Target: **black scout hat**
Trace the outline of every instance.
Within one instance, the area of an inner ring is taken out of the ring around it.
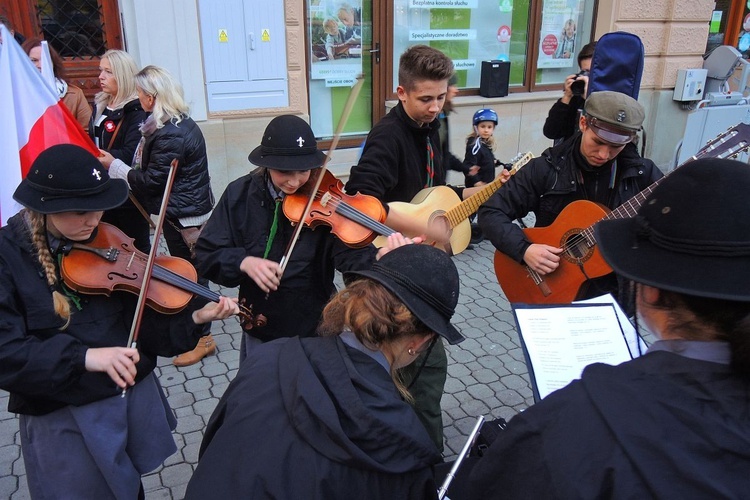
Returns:
[[[595,233],[604,258],[616,272],[634,281],[662,289],[694,296],[737,301],[750,301],[750,204],[747,200],[747,194],[750,190],[750,169],[746,163],[724,159],[701,159],[685,164],[658,184],[632,219],[602,221],[595,226]]]
[[[362,276],[378,282],[398,297],[411,312],[430,329],[444,338],[451,344],[457,344],[465,339],[450,322],[455,310],[459,293],[459,277],[455,265],[446,253],[428,245],[411,244],[399,247],[387,253],[368,270],[347,272],[347,277]]]
[[[282,171],[303,171],[321,167],[325,161],[326,155],[317,149],[317,142],[310,126],[302,119],[293,115],[281,115],[270,121],[265,130],[260,146],[256,147],[248,156],[248,160],[255,165]]]
[[[14,199],[25,207],[43,214],[50,214],[64,212],[86,212],[112,209],[122,204],[128,198],[128,187],[126,181],[119,179],[111,179],[96,157],[82,147],[71,144],[59,144],[44,150],[32,164],[28,174],[19,185],[13,195]]]
[[[584,112],[587,118],[587,123],[598,137],[607,142],[617,145],[623,145],[629,143],[641,128],[646,115],[641,104],[630,96],[619,92],[609,91],[600,91],[590,94],[584,103]]]

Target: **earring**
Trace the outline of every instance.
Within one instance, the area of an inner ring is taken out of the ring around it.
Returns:
[[[407,351],[410,356],[414,356],[415,354],[415,353],[414,349],[410,348]]]

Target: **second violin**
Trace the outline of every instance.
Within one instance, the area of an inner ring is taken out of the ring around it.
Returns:
[[[380,201],[375,197],[361,194],[351,195],[344,193],[342,182],[326,169],[308,216],[303,222],[313,229],[321,224],[330,226],[333,233],[349,247],[360,248],[368,245],[379,235],[388,236],[395,231],[382,223],[386,220],[387,213]],[[299,222],[308,200],[312,187],[317,179],[311,176],[310,180],[296,193],[285,196],[283,204],[283,211],[287,218],[294,223]]]

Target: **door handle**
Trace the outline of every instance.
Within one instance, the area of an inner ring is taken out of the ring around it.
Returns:
[[[378,64],[380,63],[380,44],[381,43],[377,42],[374,44],[375,48],[369,50],[370,53],[375,55],[375,63]]]
[[[255,39],[254,34],[255,33],[251,32],[249,33],[248,34],[248,41],[249,49],[251,50],[255,50]]]

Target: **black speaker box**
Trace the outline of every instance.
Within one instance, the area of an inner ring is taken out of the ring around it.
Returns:
[[[491,61],[482,61],[481,65],[480,88],[479,92],[482,97],[502,97],[508,95],[510,66],[510,62],[496,60]]]

